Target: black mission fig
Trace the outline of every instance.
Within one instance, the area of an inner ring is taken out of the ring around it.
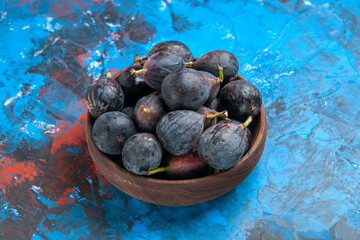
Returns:
[[[95,84],[89,87],[86,96],[88,110],[92,117],[97,118],[102,114],[106,112],[113,111],[122,111],[124,104],[124,95],[121,87],[114,79],[110,78],[100,78]]]
[[[115,111],[107,112],[98,117],[94,123],[92,131],[92,137],[95,144],[101,151],[107,154],[112,155],[120,155],[122,151],[123,146],[127,139],[136,133],[136,128],[134,124],[130,118],[125,114],[121,112]]]
[[[125,143],[123,147],[122,156],[122,161],[125,168],[129,171],[135,174],[140,175],[146,175],[148,171],[158,168],[161,162],[162,158],[162,151],[161,144],[153,134],[149,133],[137,133],[129,138]]]
[[[256,86],[249,82],[245,80],[234,80],[225,85],[221,90],[219,94],[220,104],[220,108],[228,111],[229,117],[241,121],[245,121],[248,116],[256,117],[260,111],[262,104],[262,97],[260,92]]]
[[[149,57],[155,53],[162,51],[169,52],[180,57],[186,62],[194,61],[193,60],[193,56],[191,52],[187,46],[181,42],[177,41],[165,41],[157,44],[152,47],[147,54],[147,57]]]

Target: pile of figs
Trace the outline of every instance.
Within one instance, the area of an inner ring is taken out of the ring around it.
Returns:
[[[134,174],[169,179],[190,179],[218,173],[233,167],[251,147],[252,134],[248,126],[259,113],[262,103],[262,97],[258,88],[238,74],[239,64],[234,54],[225,50],[214,50],[206,53],[198,58],[194,58],[188,47],[179,41],[166,41],[154,45],[145,56],[136,55],[132,64],[114,75],[108,73],[88,88],[86,99],[89,112],[94,120],[92,131],[92,139],[99,150],[106,154],[122,167]]]

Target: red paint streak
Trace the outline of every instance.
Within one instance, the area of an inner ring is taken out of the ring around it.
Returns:
[[[111,68],[113,69],[107,70],[111,72],[111,74],[114,74],[120,71],[121,70],[117,69]]]
[[[87,52],[83,54],[77,56],[77,58],[83,67],[84,65],[85,67],[84,59],[89,58],[91,56],[91,52]]]
[[[75,78],[80,76],[74,76],[74,72],[70,71],[70,68],[66,68],[56,71],[52,72],[51,75],[53,78],[75,94],[80,97],[81,97],[83,89],[85,88],[85,86],[83,82],[79,81],[76,82]]]
[[[81,99],[80,101],[82,105],[83,108],[87,110],[88,109],[86,100],[85,99]],[[85,120],[86,122],[86,117]]]
[[[58,127],[59,131],[54,133],[51,133],[50,136],[53,137],[60,135],[65,131],[68,129],[68,122],[66,122],[62,120],[58,120],[59,125]]]
[[[66,132],[63,132],[63,134],[59,134],[59,137],[55,138],[53,142],[51,150],[51,154],[54,154],[57,150],[61,148],[62,145],[70,146],[71,145],[77,145],[81,146],[84,141],[85,140],[81,137],[84,137],[85,127],[86,117],[86,113],[83,114],[79,116],[79,120],[71,129]]]
[[[62,197],[61,197],[55,202],[57,205],[58,206],[64,205],[68,203],[70,199],[69,194],[69,193],[73,191],[72,188],[69,188],[64,191],[66,192],[64,192]],[[77,202],[77,198],[76,197],[70,202]]]
[[[46,159],[39,158],[39,162],[40,161],[45,163],[46,161]]]
[[[50,12],[51,13],[55,14],[57,18],[71,18],[70,20],[76,21],[73,16],[74,12],[76,12],[79,10],[84,10],[89,8],[89,3],[85,1],[77,0],[78,1],[68,0],[62,0],[60,1],[56,1],[52,2]]]
[[[109,181],[102,175],[101,175],[100,179],[103,184],[105,185],[109,185]],[[98,169],[97,170],[98,172]]]
[[[38,99],[42,98],[42,96],[45,95],[43,94],[48,92],[51,91],[47,88],[43,86],[40,88],[40,93],[38,95]]]
[[[69,3],[64,1],[56,1],[51,3],[51,8],[50,12],[54,13],[58,18],[63,18],[67,15],[69,15],[74,12],[73,11]]]
[[[27,181],[33,181],[35,177],[39,175],[41,172],[40,170],[36,168],[35,163],[30,161],[21,161],[19,162],[18,160],[6,157],[2,157],[0,164],[1,168],[0,169],[0,188],[5,188],[5,186],[9,186],[13,181],[16,185],[17,184],[23,183]],[[17,179],[15,180],[14,178],[16,175]]]
[[[55,201],[58,207],[69,203],[70,199],[69,195],[70,191],[75,192],[74,187],[79,191],[76,193],[90,200],[94,200],[100,205],[100,200],[98,180],[100,175],[93,161],[91,161],[87,147],[86,140],[85,131],[86,113],[80,115],[77,123],[69,129],[64,129],[59,135],[55,137],[50,151],[51,155],[50,159],[48,160],[49,164],[47,170],[52,173],[54,178],[44,190],[44,194],[58,197]],[[68,150],[69,146],[77,148],[83,153],[79,155]],[[86,100],[81,100],[84,107],[86,106]],[[76,202],[78,198],[74,198],[70,201]],[[88,179],[91,179],[92,183],[89,183]]]
[[[22,6],[29,2],[29,3],[33,0],[20,0],[19,2],[11,1],[8,2],[8,4],[10,4],[12,6]]]
[[[5,144],[3,142],[1,145],[0,143],[0,148],[4,146]]]
[[[75,1],[71,0],[69,0],[71,4],[75,6],[79,9],[83,10],[87,9],[87,6],[89,6],[89,3],[85,1],[79,0]]]

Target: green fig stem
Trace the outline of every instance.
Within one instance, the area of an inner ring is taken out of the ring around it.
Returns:
[[[243,126],[244,129],[248,127],[248,126],[253,120],[252,116],[250,115],[244,123],[240,123],[239,125]]]
[[[193,62],[186,62],[185,65],[187,68],[192,68],[193,66]]]
[[[219,169],[214,169],[213,173],[216,174],[218,174],[220,172]]]
[[[212,111],[207,114],[206,115],[206,119],[213,119],[219,117],[226,120],[228,117],[228,112],[225,110],[221,112]]]
[[[219,71],[219,77],[223,82],[224,80],[223,67],[221,66],[218,67]]]
[[[108,78],[112,78],[112,76],[111,72],[106,72],[106,77]]]
[[[167,169],[164,167],[159,167],[161,168],[157,168],[153,170],[149,170],[147,173],[148,176],[154,174],[162,172],[163,172]]]
[[[136,70],[132,68],[130,71],[131,76],[132,75],[137,74],[135,75],[145,74],[147,70],[145,69]]]
[[[151,113],[150,112],[150,110],[142,105],[141,105],[139,109],[144,115]]]

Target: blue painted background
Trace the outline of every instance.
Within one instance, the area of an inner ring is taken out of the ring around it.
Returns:
[[[147,1],[59,0],[2,0],[0,4],[0,233],[0,239],[231,239],[360,239],[360,1],[281,0],[235,1],[225,0]],[[107,71],[115,72],[129,65],[136,53],[143,55],[157,42],[171,39],[183,41],[197,57],[213,49],[225,49],[234,53],[240,62],[240,74],[260,88],[268,117],[268,139],[262,158],[250,176],[231,192],[215,200],[189,207],[167,207],[148,204],[128,196],[115,188],[102,177],[90,159],[86,144],[84,128],[86,108],[84,94],[88,85]]]

